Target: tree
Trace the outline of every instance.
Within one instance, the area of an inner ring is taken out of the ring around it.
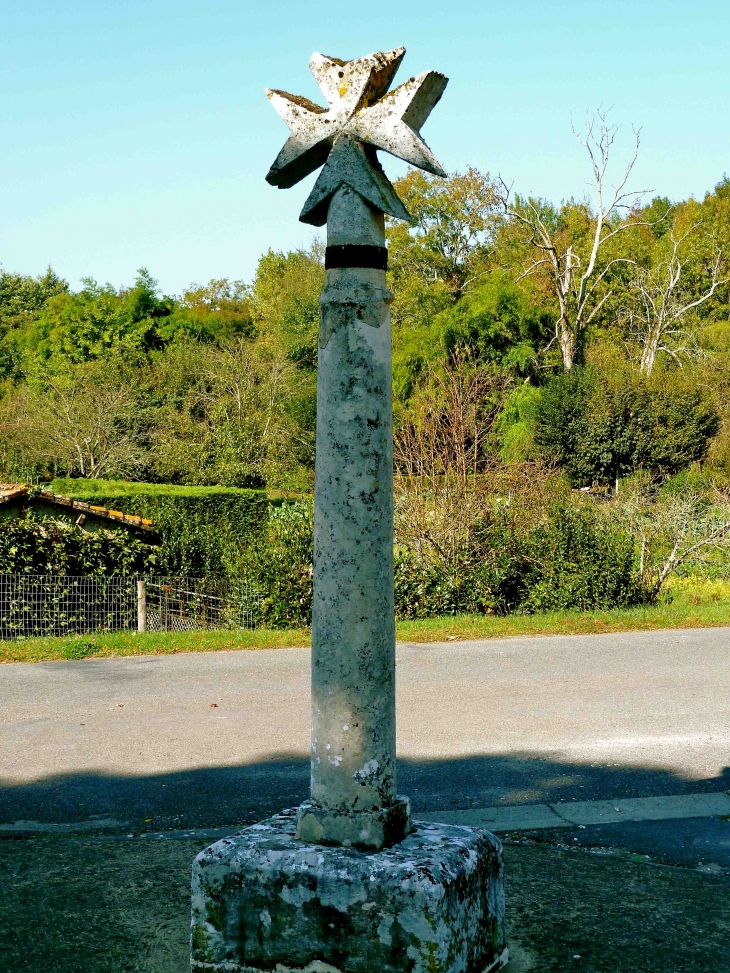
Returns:
[[[9,327],[16,327],[25,323],[46,306],[50,298],[58,294],[68,292],[68,284],[49,267],[43,275],[32,277],[0,270],[0,323],[4,331]]]
[[[309,250],[297,250],[285,254],[270,250],[260,258],[251,292],[253,315],[262,341],[277,344],[292,362],[304,369],[313,370],[317,363],[318,334],[320,313],[319,296],[325,280],[324,249],[317,241]]]
[[[76,293],[62,292],[50,298],[24,339],[24,368],[32,370],[34,362],[43,362],[57,371],[63,371],[66,367],[104,358],[114,351],[145,353],[162,345],[158,332],[158,322],[171,314],[173,303],[169,298],[160,298],[157,291],[157,283],[143,267],[131,288],[116,289],[109,284],[101,286],[91,278],[84,279],[82,290]]]
[[[171,315],[159,323],[158,331],[163,343],[193,339],[204,342],[223,343],[240,335],[253,339],[256,333],[249,287],[241,280],[214,279],[204,286],[194,284],[184,292],[173,308]]]
[[[580,367],[554,377],[543,389],[536,417],[535,441],[547,457],[563,466],[574,486],[613,485],[621,477],[643,469],[656,480],[671,475],[705,456],[710,440],[718,431],[718,415],[706,392],[690,380],[667,383],[663,376],[654,376],[653,381],[641,380],[626,368],[610,373],[600,373],[592,368]]]
[[[32,277],[0,270],[0,378],[18,378],[21,372],[21,347],[23,335],[46,307],[51,298],[68,292],[68,284],[49,267],[45,274]]]
[[[86,478],[133,477],[143,469],[145,456],[139,400],[135,383],[122,362],[111,359],[103,363],[91,363],[75,367],[62,376],[48,374],[23,389],[9,402],[5,401],[4,431],[15,454],[36,460],[42,460],[49,472]]]
[[[516,197],[514,206],[510,202],[510,188],[502,181],[500,198],[505,214],[528,231],[528,244],[536,254],[520,276],[530,275],[545,265],[550,273],[553,291],[558,303],[555,337],[559,345],[564,369],[568,371],[582,361],[584,334],[611,295],[611,289],[606,287],[619,264],[633,262],[630,257],[608,253],[607,244],[631,228],[652,225],[637,218],[630,212],[645,191],[627,191],[626,187],[638,155],[641,134],[635,130],[635,150],[616,188],[606,193],[606,180],[611,152],[618,128],[607,123],[607,113],[600,112],[588,120],[585,137],[575,136],[589,155],[595,198],[594,207],[584,203],[576,208],[584,212],[588,229],[585,244],[577,245],[553,207],[538,199]]]
[[[469,167],[465,173],[454,173],[445,180],[414,169],[394,183],[399,195],[413,218],[413,224],[390,220],[386,232],[389,248],[389,282],[396,295],[393,311],[393,322],[396,333],[403,327],[416,328],[426,325],[440,311],[453,305],[487,272],[495,231],[500,219],[499,203],[495,184],[488,174]]]
[[[680,253],[681,246],[700,225],[695,224],[679,236],[675,228],[670,232],[671,250],[666,259],[653,268],[636,268],[630,302],[623,307],[623,315],[631,331],[631,337],[641,345],[640,368],[642,374],[650,376],[659,353],[664,352],[677,361],[692,351],[692,335],[682,326],[689,312],[706,303],[721,285],[728,282],[729,278],[719,279],[723,256],[720,250],[716,249],[703,276],[706,283],[702,293],[696,295],[686,280],[687,261]]]
[[[309,378],[278,349],[240,337],[219,347],[195,343],[174,345],[156,366],[153,388],[165,384],[170,388],[169,403],[161,400],[154,416],[154,468],[157,476],[173,482],[243,486],[300,486],[308,479],[307,466],[313,452],[313,436],[300,426],[289,404],[297,401],[300,384],[308,384]]]

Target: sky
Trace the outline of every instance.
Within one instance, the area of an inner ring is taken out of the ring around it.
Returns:
[[[730,169],[730,27],[727,0],[560,0],[371,0],[341,4],[295,0],[133,0],[0,1],[0,265],[4,270],[37,275],[50,265],[76,289],[85,276],[117,286],[131,284],[139,267],[147,267],[166,294],[217,278],[251,280],[261,253],[309,246],[315,231],[297,220],[315,175],[286,192],[268,186],[263,177],[289,133],[264,95],[264,87],[276,87],[323,102],[307,66],[313,50],[346,59],[403,45],[408,51],[394,84],[427,69],[440,70],[451,80],[422,133],[448,172],[472,166],[503,176],[519,192],[556,200],[587,193],[588,164],[571,130],[602,105],[621,127],[615,153],[615,177],[632,149],[632,125],[641,128],[641,148],[631,187],[679,199],[704,196]],[[405,172],[402,162],[380,154],[391,179]]]

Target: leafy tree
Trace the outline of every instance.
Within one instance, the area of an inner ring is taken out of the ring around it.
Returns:
[[[670,230],[677,208],[673,202],[666,196],[656,196],[646,205],[642,207],[636,207],[636,211],[640,216],[641,221],[647,223],[652,234],[656,240],[660,240]]]
[[[20,371],[19,337],[45,308],[51,298],[68,292],[68,283],[63,280],[49,267],[45,274],[32,277],[0,270],[0,378],[18,378]]]
[[[262,340],[279,346],[290,360],[302,369],[309,370],[316,368],[319,321],[319,295],[324,283],[323,247],[316,243],[309,251],[299,250],[285,254],[269,250],[259,261],[251,293],[254,319]]]
[[[146,352],[161,345],[157,332],[157,322],[171,314],[172,300],[158,296],[155,282],[146,270],[141,269],[133,287],[117,291],[109,284],[102,286],[90,278],[85,279],[83,289],[77,293],[63,292],[50,299],[28,332],[25,340],[24,359],[25,367],[32,369],[34,361],[40,361],[57,371],[69,366],[102,358],[115,350]]]
[[[711,439],[718,431],[718,416],[713,404],[704,390],[672,373],[672,382],[667,381],[668,375],[656,373],[648,383],[626,370],[601,375],[588,366],[554,377],[543,390],[537,414],[535,441],[549,457],[564,467],[574,485],[580,487],[615,483],[620,477],[643,469],[655,478],[672,474],[705,456]]]
[[[398,221],[389,221],[387,232],[389,251],[389,285],[397,296],[392,311],[395,334],[403,330],[415,331],[428,324],[435,314],[449,307],[481,279],[488,267],[495,230],[500,219],[495,184],[488,175],[470,167],[465,173],[455,173],[445,180],[414,169],[394,185],[414,219],[411,225]]]
[[[68,292],[68,284],[49,267],[43,275],[32,277],[0,270],[0,324],[3,329],[20,326],[29,321],[40,311],[45,308],[50,298],[59,294]]]
[[[219,343],[229,341],[239,336],[253,339],[256,335],[249,287],[242,281],[230,281],[226,279],[215,279],[204,286],[192,285],[175,304],[170,315],[160,322],[157,333],[165,344],[176,341],[193,339],[197,341]]]
[[[240,338],[219,347],[196,344],[178,346],[174,354],[175,369],[171,368],[170,352],[164,356],[158,368],[166,374],[172,393],[167,404],[160,403],[156,411],[152,436],[154,447],[153,467],[157,477],[169,482],[242,486],[296,486],[308,477],[303,466],[313,460],[313,437],[299,427],[295,408],[299,385],[308,383],[308,376],[301,376],[295,365],[278,351]]]

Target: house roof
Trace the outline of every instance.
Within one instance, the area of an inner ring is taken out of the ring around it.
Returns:
[[[118,524],[123,524],[130,527],[151,532],[155,529],[153,520],[95,505],[58,494],[51,491],[32,487],[27,484],[0,484],[0,506],[26,500],[30,502],[37,501],[88,516]]]

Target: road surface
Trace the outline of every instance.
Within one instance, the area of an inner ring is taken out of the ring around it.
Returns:
[[[730,787],[730,629],[712,629],[398,645],[398,725],[399,787],[420,811],[727,791]],[[164,827],[209,827],[249,821],[306,796],[308,768],[309,652],[302,648],[0,665],[0,821],[79,822],[100,817]]]

